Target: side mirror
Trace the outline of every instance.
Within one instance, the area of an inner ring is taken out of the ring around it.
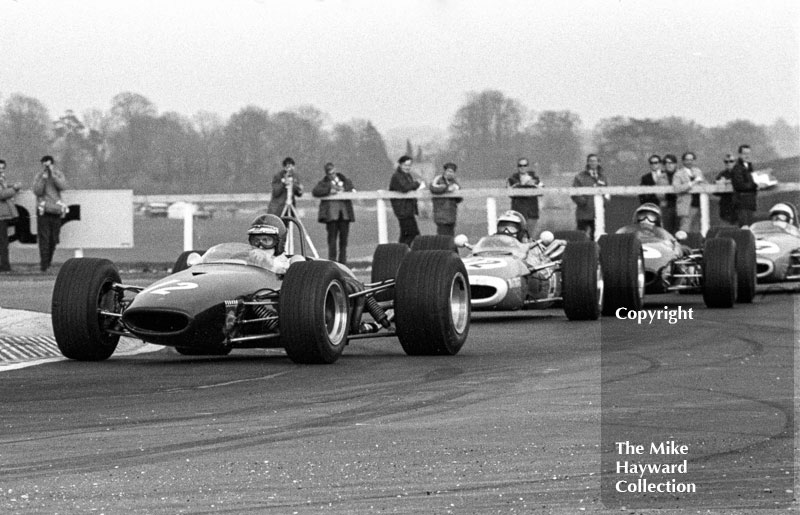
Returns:
[[[546,230],[541,233],[539,238],[541,242],[545,245],[547,245],[551,244],[554,240],[554,234],[551,232]]]
[[[198,253],[194,252],[187,256],[187,266],[190,267],[195,265],[201,262],[202,258],[202,256]]]
[[[679,241],[684,241],[688,238],[688,234],[684,231],[680,230],[675,233],[675,238]]]
[[[462,248],[468,248],[469,244],[468,237],[464,234],[460,234],[454,237],[454,243],[457,247]]]

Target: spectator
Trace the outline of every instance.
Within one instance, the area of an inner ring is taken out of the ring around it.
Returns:
[[[678,196],[677,203],[677,208],[679,221],[679,229],[687,232],[699,232],[700,194],[684,194]],[[682,167],[676,172],[676,176],[680,185],[688,189],[697,184],[706,183],[702,170],[694,165],[696,157],[693,152],[687,152],[682,155]]]
[[[745,144],[739,146],[738,150],[739,156],[731,171],[731,181],[734,192],[733,196],[736,218],[736,225],[740,226],[750,226],[753,222],[754,214],[757,208],[757,193],[758,187],[752,176],[753,167],[750,160],[751,150],[750,146]]]
[[[653,154],[648,159],[650,171],[642,176],[640,182],[640,186],[667,186],[669,184],[662,170],[662,161],[660,156]],[[639,194],[640,205],[648,203],[651,203],[657,206],[661,203],[661,197],[655,193]],[[659,222],[661,215],[659,210]]]
[[[353,206],[351,200],[327,200],[331,197],[335,198],[338,193],[354,191],[353,185],[350,179],[337,171],[333,163],[329,162],[324,165],[325,176],[317,183],[312,192],[313,197],[326,198],[319,203],[318,221],[325,224],[327,230],[328,260],[337,261],[342,264],[346,264],[347,256],[347,249],[350,223],[355,221]]]
[[[399,242],[404,243],[410,246],[414,238],[420,234],[416,219],[418,212],[417,201],[415,197],[410,199],[391,199],[391,205],[400,225],[400,233]],[[411,157],[404,155],[398,159],[398,165],[390,180],[389,190],[397,192],[407,193],[424,187],[424,184],[416,180],[411,174],[411,167],[412,161]]]
[[[45,273],[51,265],[53,256],[60,239],[60,230],[62,223],[62,219],[68,213],[68,207],[61,198],[61,192],[67,188],[65,175],[54,167],[54,160],[52,156],[46,155],[41,160],[44,169],[35,176],[32,190],[37,199],[37,228],[40,259],[40,270]]]
[[[452,236],[455,234],[455,227],[457,216],[458,205],[463,199],[459,197],[447,197],[445,198],[434,198],[432,202],[433,206],[433,213],[434,221],[437,227],[437,234]],[[443,173],[435,177],[431,183],[430,188],[432,194],[436,195],[458,191],[461,188],[456,179],[457,165],[451,162],[447,162],[443,167]]]
[[[662,220],[662,227],[673,235],[678,230],[677,209],[677,195],[669,193],[665,195],[661,202]],[[667,185],[673,185],[675,179],[675,175],[677,171],[677,157],[672,154],[666,154],[663,159],[664,167],[664,174],[667,180]]]
[[[719,198],[719,216],[721,220],[732,225],[736,225],[736,214],[733,199],[733,193],[715,193]],[[718,173],[715,179],[718,185],[727,185],[731,184],[731,174],[733,166],[736,162],[732,154],[726,154],[724,158],[724,170]]]
[[[6,165],[6,161],[0,158],[0,272],[11,272],[9,257],[9,244],[8,229],[11,222],[18,217],[18,214],[15,202],[15,196],[22,186],[19,182],[11,184],[7,182],[5,175]]]
[[[303,187],[295,173],[295,162],[290,156],[283,160],[282,165],[283,169],[275,175],[272,181],[272,185],[271,198],[268,207],[268,213],[279,216],[283,215],[287,205],[294,205],[293,198],[302,196],[303,191]],[[291,198],[289,194],[291,191]]]
[[[577,230],[586,232],[590,239],[594,239],[595,225],[595,215],[594,200],[592,195],[571,196],[576,205],[576,222]],[[578,173],[575,177],[572,184],[573,187],[584,187],[607,186],[607,181],[599,164],[599,157],[595,154],[589,154],[587,157],[587,163],[585,169]],[[609,197],[604,195],[604,201],[608,201]]]
[[[535,230],[539,217],[539,212],[538,197],[534,196],[528,197],[511,197],[511,210],[515,211],[522,214],[526,220],[529,237],[534,238]],[[517,170],[507,181],[508,188],[539,188],[543,186],[539,178],[536,176],[535,171],[530,168],[528,159],[523,157],[518,160]]]

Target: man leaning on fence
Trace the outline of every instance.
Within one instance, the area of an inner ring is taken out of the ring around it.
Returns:
[[[592,195],[577,195],[571,197],[576,206],[576,226],[577,230],[585,232],[590,239],[594,239],[595,227],[595,214],[594,199]],[[595,154],[589,154],[587,157],[587,163],[585,169],[578,173],[573,180],[572,187],[599,187],[607,186],[607,181],[602,168],[599,164],[599,157]],[[604,201],[608,201],[609,197],[605,194]]]
[[[534,238],[535,230],[539,217],[539,201],[537,196],[527,196],[523,197],[511,197],[511,210],[519,212],[525,217],[527,225],[527,231],[530,238]],[[510,176],[507,181],[508,188],[540,188],[543,186],[539,178],[531,167],[528,159],[523,157],[518,160],[517,165],[517,171]]]

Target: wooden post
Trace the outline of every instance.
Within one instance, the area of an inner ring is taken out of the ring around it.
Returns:
[[[487,234],[495,234],[497,227],[497,203],[495,197],[487,197],[486,200],[487,222]]]
[[[386,207],[386,202],[384,199],[376,198],[378,233],[378,243],[383,244],[388,243],[388,231]]]
[[[595,215],[595,229],[594,234],[595,240],[599,240],[600,236],[606,233],[605,224],[605,219],[604,196],[601,194],[597,194],[593,196]]]

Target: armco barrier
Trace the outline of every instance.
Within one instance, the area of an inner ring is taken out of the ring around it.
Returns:
[[[594,197],[595,213],[595,234],[596,238],[605,233],[605,209],[604,196],[637,196],[644,193],[664,194],[669,193],[699,193],[701,201],[701,231],[704,235],[709,228],[710,219],[709,202],[709,194],[732,192],[730,185],[702,184],[685,191],[680,191],[671,186],[620,186],[598,187],[559,187],[536,189],[516,189],[502,188],[480,189],[463,189],[458,192],[435,196],[439,197],[486,198],[487,230],[492,233],[496,225],[497,211],[497,198],[539,196],[558,194],[571,196],[578,195],[590,195]],[[387,200],[415,198],[429,200],[434,197],[426,188],[404,194],[384,190],[340,193],[331,199],[340,200],[375,200],[379,243],[388,243],[387,216]],[[233,204],[240,203],[268,203],[270,198],[269,192],[261,194],[201,194],[179,195],[135,195],[133,201],[140,204],[185,202],[206,204],[219,203]],[[192,250],[193,234],[193,220],[192,211],[187,209],[184,216],[184,250]],[[800,191],[800,183],[783,183],[770,188],[769,192],[793,192]],[[294,200],[299,205],[315,205],[321,199],[305,197]]]

